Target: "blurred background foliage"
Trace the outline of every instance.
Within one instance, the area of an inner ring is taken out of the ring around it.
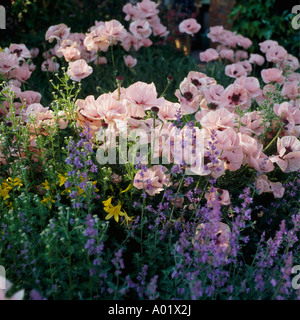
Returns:
[[[229,21],[232,25],[232,29],[243,36],[248,37],[252,40],[254,45],[250,49],[257,52],[259,49],[258,43],[268,39],[276,40],[282,46],[290,53],[298,57],[300,53],[300,29],[297,30],[292,28],[292,20],[296,14],[291,12],[294,5],[300,5],[299,1],[279,0],[236,0],[229,16]]]

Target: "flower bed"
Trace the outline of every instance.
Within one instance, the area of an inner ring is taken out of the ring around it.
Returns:
[[[158,4],[149,0],[144,0],[134,5],[128,4],[122,9],[126,15],[124,24],[116,20],[98,21],[84,34],[72,32],[64,23],[49,27],[45,37],[49,45],[39,66],[34,63],[40,55],[36,48],[28,49],[25,44],[12,44],[0,53],[1,94],[0,153],[0,226],[1,237],[0,264],[6,269],[6,276],[15,286],[6,285],[7,291],[0,288],[0,299],[115,299],[119,300],[194,299],[299,299],[300,293],[294,274],[299,261],[299,190],[300,148],[299,61],[275,41],[269,40],[260,43],[260,53],[251,53],[252,40],[218,26],[212,27],[207,37],[218,46],[200,53],[200,60],[206,63],[206,73],[199,72],[194,62],[171,47],[167,40],[168,31],[159,18]],[[187,18],[179,24],[179,31],[191,37],[202,28],[194,18]],[[33,91],[32,84],[39,87]]]

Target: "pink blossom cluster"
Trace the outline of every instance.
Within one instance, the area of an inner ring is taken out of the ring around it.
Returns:
[[[150,142],[150,134],[153,129],[164,139],[159,140],[159,156],[168,156],[171,162],[176,160],[176,154],[171,146],[174,133],[178,128],[173,125],[179,114],[183,115],[193,115],[195,122],[195,132],[199,131],[205,137],[204,142],[205,153],[211,152],[212,134],[215,134],[215,148],[218,154],[213,161],[208,157],[204,155],[204,167],[193,173],[200,175],[210,175],[216,179],[223,175],[226,170],[236,171],[243,166],[251,167],[259,173],[257,185],[261,192],[273,192],[275,197],[283,196],[283,188],[280,182],[270,182],[263,184],[259,181],[267,181],[266,173],[272,172],[275,168],[275,162],[284,173],[300,170],[300,149],[299,134],[300,116],[299,99],[293,100],[286,96],[287,101],[274,105],[273,109],[274,115],[281,119],[284,126],[277,141],[277,153],[269,156],[264,152],[265,142],[261,139],[261,135],[270,124],[266,122],[264,110],[249,111],[252,101],[258,99],[261,104],[264,94],[257,78],[244,76],[236,79],[235,83],[225,88],[213,79],[200,72],[191,71],[176,90],[175,95],[178,99],[178,103],[174,103],[158,97],[155,85],[141,82],[137,82],[126,88],[121,88],[111,93],[103,94],[96,99],[92,96],[77,101],[78,124],[84,128],[89,122],[94,134],[102,128],[120,133],[127,130],[142,129],[149,135],[147,141]],[[139,171],[136,177],[137,181],[134,185],[138,188],[148,180],[149,186],[145,191],[152,195],[161,192],[164,184],[159,176],[156,167],[143,172]],[[187,139],[194,139],[186,135],[187,124],[176,133]],[[223,204],[228,204],[227,190],[223,190],[221,197]],[[157,114],[156,120],[149,116],[149,110],[154,110]],[[165,166],[159,166],[160,170],[165,173]],[[110,141],[101,148],[108,148]],[[165,150],[170,150],[170,154],[165,154]],[[243,110],[242,116],[238,111]],[[141,180],[141,173],[145,178]]]
[[[36,68],[31,59],[35,58],[38,53],[38,49],[34,48],[35,49],[30,50],[23,44],[16,44],[12,43],[9,47],[5,48],[4,50],[0,52],[0,74],[2,75],[11,82],[17,87],[21,87],[21,84],[26,82],[30,77],[32,73]]]
[[[71,79],[78,82],[82,79],[90,75],[94,70],[87,63],[97,60],[97,52],[94,50],[88,50],[84,43],[87,36],[83,33],[71,33],[69,28],[64,23],[58,25],[52,26],[46,31],[45,39],[51,43],[56,39],[56,43],[54,47],[43,54],[45,60],[42,64],[41,69],[45,72],[56,72],[59,70],[60,66],[56,58],[64,58],[69,64],[68,70],[67,72]]]
[[[92,62],[96,65],[107,63],[107,59],[99,54],[108,51],[109,47],[120,43],[124,50],[128,52],[133,48],[136,52],[142,47],[148,47],[153,44],[152,40],[148,37],[153,36],[165,37],[169,33],[164,25],[161,24],[159,16],[158,4],[149,0],[144,0],[133,6],[130,2],[124,6],[123,10],[126,15],[125,20],[130,21],[129,30],[127,30],[122,23],[117,20],[113,19],[109,21],[95,21],[94,25],[90,27],[87,33],[72,33],[69,27],[63,23],[52,26],[46,32],[45,39],[50,43],[56,40],[55,46],[42,55],[46,58],[42,65],[42,71],[51,72],[55,72],[59,70],[60,65],[55,58],[64,58],[69,64],[67,72],[71,79],[79,82],[91,74],[94,70],[88,64]],[[136,65],[137,60],[129,54],[124,57],[124,62],[127,66],[132,68]]]

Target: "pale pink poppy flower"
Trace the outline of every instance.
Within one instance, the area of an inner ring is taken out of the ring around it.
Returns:
[[[257,152],[248,157],[247,156],[244,160],[245,163],[250,165],[252,167],[257,171],[266,172],[270,172],[274,170],[274,166],[270,158],[260,150],[262,149],[260,147]]]
[[[235,60],[234,55],[234,51],[231,49],[223,49],[221,50],[220,50],[219,54],[222,59],[226,59],[232,62],[236,61]]]
[[[107,64],[107,60],[106,57],[98,57],[94,60],[94,64],[97,65],[102,65]]]
[[[99,99],[99,103],[97,109],[98,113],[107,124],[114,124],[114,120],[117,119],[124,120],[126,115],[126,108],[123,103],[115,99],[111,96],[104,96],[106,97],[102,100],[100,96],[98,99]]]
[[[237,50],[235,53],[235,60],[237,61],[244,60],[248,59],[248,52],[241,50]]]
[[[148,21],[146,20],[137,20],[135,21],[134,21],[130,24],[129,29],[133,35],[137,37],[139,39],[147,38],[151,35],[152,31],[152,30]]]
[[[245,156],[244,159],[244,163],[249,165],[255,169],[256,171],[269,172],[273,170],[274,166],[270,158],[263,153],[262,150],[262,145],[254,138],[248,135],[249,134],[238,133],[238,134],[240,138],[240,145],[242,149]]]
[[[244,133],[249,135],[253,135],[259,136],[264,130],[263,118],[262,114],[258,111],[252,111],[254,112],[247,113],[242,116],[240,120],[242,125],[240,126],[239,131],[239,132]]]
[[[248,38],[244,37],[240,35],[236,36],[238,37],[238,45],[242,47],[247,50],[252,44],[252,41]]]
[[[261,93],[260,84],[257,78],[253,77],[248,77],[242,76],[234,81],[234,84],[237,84],[243,87],[247,90],[248,93],[250,98],[254,98],[260,95]]]
[[[77,108],[77,120],[79,125],[84,128],[89,124],[89,126],[92,130],[91,134],[94,135],[96,131],[100,128],[102,122],[102,118],[97,112],[99,104],[99,99],[95,100],[94,96],[90,95],[91,96],[87,96],[84,100],[82,99],[78,99],[75,104]]]
[[[255,188],[259,194],[265,193],[272,192],[271,186],[267,176],[265,175],[260,175],[255,182]]]
[[[182,33],[186,33],[192,36],[196,33],[201,29],[201,25],[197,23],[197,20],[193,18],[189,18],[191,19],[186,19],[182,21],[179,25],[179,31]]]
[[[45,40],[50,42],[51,43],[52,43],[54,39],[60,40],[63,39],[67,38],[70,33],[70,28],[68,28],[66,24],[60,23],[62,24],[55,25],[50,27],[47,31],[45,36]]]
[[[265,60],[265,59],[262,55],[258,54],[250,54],[250,57],[249,62],[253,64],[256,64],[260,66],[264,64]]]
[[[290,54],[287,54],[281,62],[277,64],[278,69],[279,67],[283,69],[288,69],[290,71],[294,71],[298,69],[299,67],[299,62],[298,58]]]
[[[114,41],[121,41],[126,37],[127,33],[126,29],[124,27],[118,20],[113,19],[109,21],[105,21],[103,28],[105,28],[105,33],[111,44]]]
[[[137,37],[133,35],[130,33],[128,33],[126,37],[122,40],[121,44],[125,51],[129,52],[132,46],[136,50],[134,51],[138,51],[142,45]]]
[[[30,132],[36,134],[41,134],[46,136],[49,135],[47,128],[51,127],[54,125],[55,121],[53,116],[53,112],[49,110],[45,110],[48,108],[44,108],[39,104],[34,104],[30,106],[29,105],[24,116],[27,117],[29,123],[28,127]]]
[[[228,47],[235,48],[237,44],[238,39],[236,36],[236,34],[229,30],[225,30],[225,29],[219,34],[219,38],[218,42],[219,42],[225,46]]]
[[[214,27],[210,27],[210,30],[208,34],[207,35],[208,38],[213,42],[218,42],[220,38],[221,33],[225,30],[224,29],[223,26],[212,26]]]
[[[134,178],[134,181],[133,186],[137,188],[138,189],[145,189],[145,190],[150,196],[154,196],[164,190],[164,186],[169,186],[170,184],[170,176],[171,175],[167,174],[168,169],[165,167],[161,165],[155,165],[145,171],[139,170],[136,174]]]
[[[180,84],[180,88],[175,91],[175,95],[178,99],[181,105],[181,109],[182,115],[194,113],[199,109],[200,105],[200,101],[203,97],[200,94],[196,86],[190,82],[186,77]]]
[[[215,197],[217,197],[218,201],[220,204],[221,205],[228,206],[230,203],[230,196],[228,191],[223,189],[218,188],[217,187],[216,192],[207,192],[205,193],[205,197],[207,200],[207,201],[211,202],[215,200]]]
[[[92,32],[93,31],[97,28],[101,26],[103,27],[105,26],[105,22],[103,21],[95,21],[94,25],[88,29],[88,32]]]
[[[30,63],[28,63],[29,69],[29,71],[33,72],[36,68],[36,64],[35,66],[30,60]]]
[[[235,117],[233,113],[229,112],[226,108],[221,108],[214,111],[210,111],[203,117],[202,118],[200,122],[203,127],[209,130],[213,130],[213,129],[222,131],[228,128],[232,128],[234,125],[234,121]]]
[[[35,117],[35,115],[43,113],[45,113],[49,112],[49,107],[44,107],[39,103],[34,103],[30,105],[29,104],[24,113],[25,120],[23,121],[28,122],[29,122],[31,117]]]
[[[202,109],[199,111],[195,113],[195,120],[199,122],[201,122],[201,120],[205,115],[211,111],[208,107],[207,109]],[[218,107],[220,106],[216,106],[216,109],[220,108]]]
[[[274,104],[274,112],[277,116],[281,117],[284,124],[284,128],[286,131],[286,135],[293,135],[298,136],[300,128],[299,126],[300,124],[300,109],[296,107],[293,107],[290,103],[286,102],[284,102],[280,104]]]
[[[30,70],[29,66],[27,62],[23,62],[22,66],[14,69],[9,72],[8,76],[11,80],[11,78],[16,79],[23,83],[27,81],[30,77],[32,73]]]
[[[36,103],[40,103],[42,95],[38,92],[28,90],[20,93],[19,97],[21,101],[27,103],[25,104],[30,105]]]
[[[298,96],[299,98],[300,92],[299,82],[297,81],[292,81],[290,82],[285,82],[283,86],[281,91],[281,95],[286,96],[290,99],[293,100],[297,99]]]
[[[137,59],[132,57],[131,55],[128,55],[123,57],[124,59],[124,61],[127,67],[133,68],[137,63]]]
[[[225,169],[232,171],[236,171],[241,167],[243,160],[243,152],[239,144],[239,137],[236,132],[232,128],[228,128],[223,131],[216,131],[217,136],[216,137],[217,142],[216,146],[220,153],[220,159],[224,161]]]
[[[187,80],[191,82],[194,86],[196,86],[200,93],[201,91],[202,93],[202,89],[216,84],[216,80],[207,76],[207,75],[201,72],[194,71],[190,71],[187,76]]]
[[[25,292],[26,291],[22,290],[18,291],[9,297],[7,295],[8,292],[12,286],[11,282],[6,279],[2,276],[0,276],[0,281],[1,285],[3,282],[5,289],[1,289],[0,287],[0,300],[23,300]]]
[[[207,239],[206,233],[211,237],[212,233],[214,235],[215,239],[212,246],[216,246],[216,252],[212,252],[212,256],[209,257],[209,263],[213,263],[214,259],[214,255],[218,254],[219,256],[221,253],[226,256],[230,253],[231,249],[231,243],[230,245],[232,235],[230,228],[227,224],[221,222],[217,222],[212,224],[211,222],[206,222],[208,223],[203,223],[199,224],[196,228],[195,236],[192,240],[193,245],[197,248],[197,246],[206,245],[212,243],[212,239]]]
[[[249,157],[252,157],[261,151],[262,147],[255,138],[251,137],[250,135],[239,132],[238,135],[240,140],[239,144],[241,147],[244,154]]]
[[[280,70],[276,68],[271,68],[267,69],[264,69],[261,71],[261,75],[264,82],[266,83],[275,82],[279,84],[281,84],[283,83],[285,79],[283,75],[282,74],[282,70]]]
[[[278,46],[278,42],[276,41],[270,40],[266,40],[263,42],[259,43],[260,49],[263,53],[265,53],[273,46]]]
[[[164,37],[168,35],[169,33],[169,31],[168,31],[166,26],[165,26],[159,22],[157,23],[156,23],[152,25],[153,35],[156,36]]]
[[[269,49],[267,50],[266,55],[266,60],[270,62],[277,63],[281,63],[287,54],[287,52],[283,47],[278,45],[279,46],[273,46]]]
[[[86,35],[86,37],[84,41],[84,45],[87,49],[89,51],[94,51],[92,50],[106,52],[110,46],[110,42],[107,36],[107,34],[105,34],[105,27],[103,26],[99,26],[90,33]]]
[[[146,48],[151,46],[153,43],[149,38],[144,38],[139,40],[140,45],[146,47]]]
[[[145,19],[149,22],[149,23],[152,28],[156,25],[161,24],[161,20],[158,15],[152,15],[154,16],[150,16]]]
[[[300,82],[300,73],[295,72],[291,72],[287,75],[286,79],[289,81],[296,81]]]
[[[143,119],[146,115],[146,114],[143,107],[136,104],[128,103],[127,104],[126,99],[123,99],[126,109],[126,117],[132,118],[138,120],[139,120]]]
[[[19,62],[18,58],[16,54],[12,54],[5,52],[0,52],[0,72],[5,74],[12,70],[12,69],[20,67],[19,66]]]
[[[32,58],[30,52],[27,47],[23,44],[10,44],[9,48],[8,49],[8,53],[15,54],[16,54],[19,60],[23,61],[26,59]]]
[[[32,48],[30,51],[31,58],[34,59],[39,55],[39,48],[35,47],[36,48]]]
[[[88,77],[93,71],[93,69],[92,67],[88,65],[86,61],[82,59],[80,59],[78,60],[73,62],[69,62],[69,65],[67,73],[69,75],[72,80],[79,82],[84,78]]]
[[[219,58],[219,54],[215,49],[209,48],[211,49],[208,49],[200,53],[199,56],[201,61],[207,62],[211,61],[216,60]]]
[[[149,84],[142,82],[139,81],[131,85],[126,89],[124,91],[121,95],[121,98],[124,98],[131,102],[131,103],[139,105],[145,109],[143,110],[148,110],[152,108],[150,107],[156,106],[158,107],[164,103],[164,98],[157,98],[157,92],[154,83]]]
[[[158,5],[156,2],[148,0],[144,0],[142,1],[137,3],[137,8],[141,14],[144,18],[152,17],[153,16],[158,15],[159,11],[158,8],[157,10]]]
[[[128,3],[123,6],[122,11],[126,14],[125,19],[127,21],[133,20],[137,20],[139,15],[139,13],[137,7],[132,5],[131,3]]]
[[[224,91],[225,90],[223,86],[218,84],[214,84],[216,85],[209,86],[208,88],[204,88],[203,91],[204,96],[208,104],[208,108],[211,109],[215,109],[219,108],[220,99]],[[210,107],[209,104],[212,104]]]
[[[9,85],[10,84],[17,88],[21,88],[22,84],[19,80],[14,79],[10,79],[9,81]]]
[[[81,58],[81,54],[79,50],[74,46],[70,46],[62,50],[63,55],[65,59],[67,62],[79,60]]]
[[[15,81],[10,80],[6,85],[1,91],[3,95],[3,96],[7,97],[10,96],[3,91],[9,90],[9,94],[14,94],[15,99],[16,98],[20,98],[22,93],[20,87],[16,86],[14,82]]]
[[[234,78],[238,78],[242,76],[247,76],[247,72],[243,65],[239,63],[236,63],[228,65],[225,68],[225,74],[230,77]]]
[[[274,196],[274,198],[282,198],[284,194],[285,190],[285,189],[282,185],[282,183],[278,182],[274,183],[274,182],[269,183],[271,184],[271,188]]]
[[[245,69],[248,75],[250,75],[252,71],[252,66],[249,61],[245,60],[239,62]]]
[[[47,59],[49,60],[44,61],[41,66],[41,70],[44,72],[56,72],[58,71],[60,66],[59,63],[55,62],[51,59]]]
[[[268,177],[265,175],[260,175],[258,179],[257,179],[255,183],[255,187],[258,191],[258,194],[265,193],[265,192],[269,193],[273,192],[274,198],[282,198],[284,194],[285,190],[285,189],[280,182],[275,182],[275,183],[268,180]]]
[[[176,115],[180,112],[181,107],[179,103],[175,103],[165,100],[163,105],[159,107],[158,116],[163,122],[166,122],[171,120],[175,120],[177,119]]]
[[[230,84],[225,90],[222,95],[220,100],[220,104],[221,106],[229,108],[230,111],[234,111],[234,107],[239,106],[244,109],[245,108],[250,106],[248,102],[252,103],[251,102],[249,98],[248,91],[243,87],[237,84]]]

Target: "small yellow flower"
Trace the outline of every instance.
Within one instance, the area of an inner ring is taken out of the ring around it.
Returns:
[[[5,180],[7,181],[2,184],[6,186],[6,188],[10,188],[11,189],[16,186],[18,187],[18,189],[24,185],[22,184],[20,179],[17,177],[13,179],[10,176],[9,178]]]
[[[60,188],[62,185],[64,185],[67,180],[67,176],[62,174],[58,173],[59,183]]]
[[[52,207],[52,203],[56,202],[54,201],[50,195],[48,198],[44,196],[42,202],[41,200],[41,204],[43,204],[50,207],[50,208]]]
[[[123,211],[121,211],[122,207],[121,205],[121,201],[120,200],[116,206],[113,206],[111,203],[112,197],[110,197],[110,198],[102,202],[104,205],[104,212],[105,210],[108,214],[105,218],[105,220],[111,219],[109,218],[114,217],[115,221],[118,222],[119,222],[119,217],[122,216],[123,216],[127,213]]]
[[[126,220],[127,227],[128,226],[128,222],[133,221],[134,220],[132,215],[132,217],[129,217],[124,209],[123,208],[124,215],[124,219],[122,223],[121,222],[121,226]]]
[[[7,187],[3,186],[5,187],[0,186],[0,195],[2,196],[3,200],[5,200],[9,198],[10,196],[7,194],[10,192],[11,188]]]
[[[48,181],[46,178],[44,183],[42,183],[42,184],[44,188],[44,189],[49,190],[50,190],[50,186]]]

